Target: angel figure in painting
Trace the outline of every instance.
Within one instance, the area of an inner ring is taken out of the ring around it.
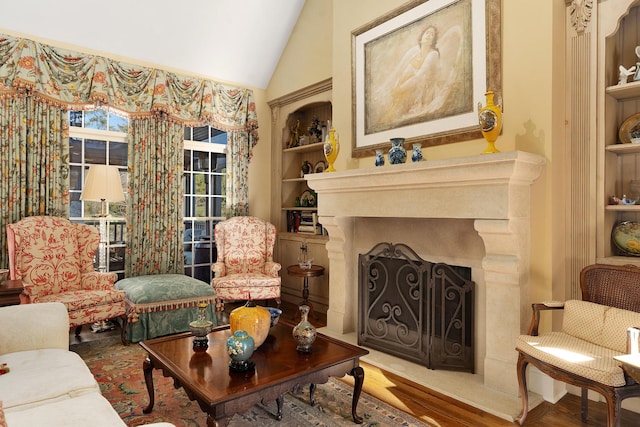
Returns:
[[[428,25],[420,32],[417,45],[409,48],[398,63],[392,67],[386,78],[373,89],[372,104],[377,110],[371,113],[372,122],[383,128],[435,112],[443,105],[449,94],[449,90],[454,80],[458,77],[456,65],[461,54],[462,36],[462,29],[458,26],[450,27],[440,38],[438,29],[433,25]]]

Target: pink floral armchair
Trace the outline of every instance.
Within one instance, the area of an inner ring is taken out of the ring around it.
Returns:
[[[275,244],[276,230],[273,225],[256,217],[246,216],[242,217],[234,217],[219,223],[215,227],[215,241],[217,249],[217,262],[211,266],[216,276],[212,279],[212,285],[216,292],[216,311],[221,312],[224,308],[224,301],[275,299],[279,308],[280,304],[281,279],[279,275],[281,265],[273,260],[273,249]]]
[[[71,327],[76,327],[76,335],[80,333],[81,326],[118,317],[123,319],[122,332],[126,330],[125,292],[115,289],[114,284],[118,276],[114,273],[103,273],[94,271],[93,260],[99,241],[99,233],[96,228],[82,224],[75,224],[66,219],[48,216],[35,216],[24,218],[16,223],[7,225],[7,231],[10,277],[14,280],[22,280],[24,290],[21,296],[21,303],[61,302],[67,307]],[[126,344],[125,333],[121,337]]]

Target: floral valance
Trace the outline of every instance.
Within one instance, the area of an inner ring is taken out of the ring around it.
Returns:
[[[106,105],[128,113],[132,118],[148,116],[160,112],[164,113],[170,118],[188,126],[208,124],[228,132],[250,132],[254,145],[257,141],[257,118],[252,89],[235,87],[212,81],[179,75],[168,71],[129,64],[94,55],[79,53],[21,38],[0,34],[0,96],[14,96],[22,91],[29,91],[35,96],[71,109],[80,109],[89,104]]]

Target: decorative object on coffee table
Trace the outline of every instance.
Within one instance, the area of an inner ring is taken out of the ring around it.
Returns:
[[[280,315],[282,314],[282,310],[278,308],[271,307],[267,307],[270,313],[271,318],[270,319],[270,327],[274,326],[278,323]]]
[[[293,329],[293,337],[297,344],[296,350],[303,353],[311,353],[311,347],[316,338],[317,334],[316,328],[308,321],[309,307],[305,305],[299,307],[302,319]]]
[[[204,302],[198,303],[197,320],[190,322],[189,326],[192,333],[194,335],[193,346],[194,351],[205,351],[208,347],[208,337],[207,337],[213,326],[213,322],[206,319],[206,315],[207,311],[206,311],[208,304]]]
[[[255,301],[249,300],[245,305],[237,308],[232,311],[229,316],[230,329],[232,334],[239,330],[244,330],[253,338],[256,350],[263,343],[268,335],[271,322],[271,314],[265,307],[256,306]]]
[[[255,348],[254,339],[248,335],[247,331],[241,330],[237,330],[228,338],[226,346],[230,359],[229,367],[232,371],[241,372],[245,372],[254,369],[254,363],[249,360],[253,353]]]

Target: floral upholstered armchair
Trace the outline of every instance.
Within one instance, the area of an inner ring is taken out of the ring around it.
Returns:
[[[70,326],[76,328],[76,335],[80,333],[81,326],[119,317],[123,318],[122,339],[126,344],[124,332],[126,328],[125,292],[115,289],[114,284],[118,276],[114,273],[103,273],[94,271],[93,260],[99,241],[99,233],[96,228],[82,224],[75,224],[66,219],[48,216],[34,216],[24,218],[16,223],[7,225],[7,234],[10,274],[11,280],[22,280],[24,290],[21,299],[22,303],[60,302],[64,304],[69,314]]]
[[[243,217],[234,217],[219,223],[215,227],[215,241],[217,249],[217,262],[211,266],[216,276],[212,279],[212,285],[216,292],[216,311],[221,312],[224,308],[224,301],[253,300],[275,299],[279,308],[280,304],[281,279],[279,275],[281,265],[273,260],[273,249],[275,244],[276,230],[273,225],[256,217],[245,216]]]

